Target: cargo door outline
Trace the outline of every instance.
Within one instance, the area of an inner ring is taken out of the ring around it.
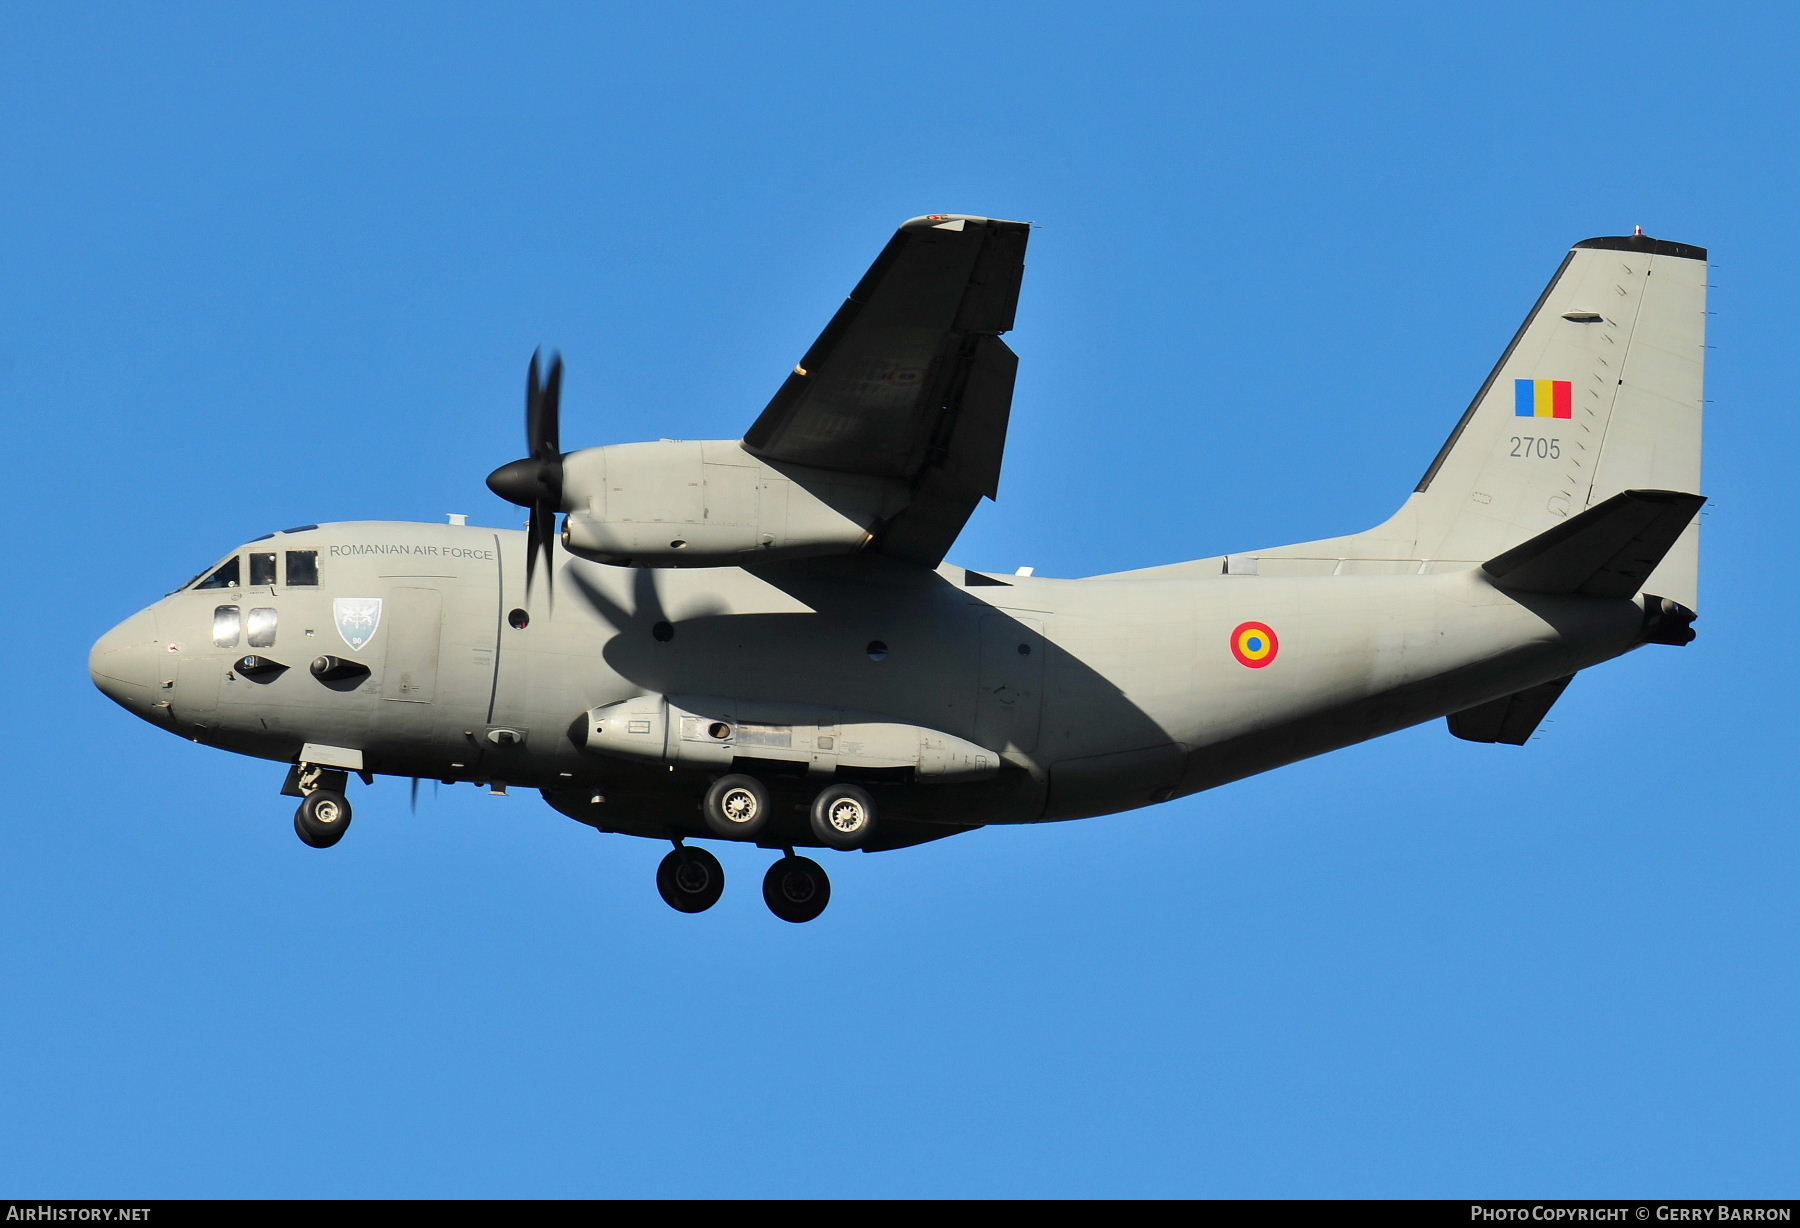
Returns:
[[[436,589],[396,588],[389,591],[383,617],[387,638],[382,684],[382,699],[398,702],[431,703],[435,697],[442,625],[442,594]]]

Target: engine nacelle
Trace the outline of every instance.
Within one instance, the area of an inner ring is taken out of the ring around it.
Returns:
[[[904,506],[908,493],[899,481],[766,462],[752,455],[737,441],[663,441],[587,449],[566,455],[563,464],[564,545],[572,554],[601,563],[648,567],[701,567],[735,565],[756,561],[856,553],[866,544],[882,520]]]
[[[876,715],[809,706],[703,697],[645,695],[591,709],[586,715],[585,748],[608,756],[688,767],[726,769],[746,759],[802,764],[809,773],[906,770],[917,780],[952,782],[986,778],[998,770],[998,755],[963,739],[918,725],[892,721]]]

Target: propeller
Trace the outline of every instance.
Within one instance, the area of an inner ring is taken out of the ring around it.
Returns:
[[[563,458],[560,449],[559,406],[563,364],[559,355],[551,355],[547,379],[540,379],[540,354],[535,351],[529,364],[526,397],[526,430],[527,456],[499,467],[486,478],[488,487],[500,497],[529,510],[526,592],[529,596],[540,552],[545,560],[547,596],[552,594],[552,564],[556,517],[561,508],[563,489]]]
[[[412,776],[410,783],[410,809],[413,814],[417,813],[420,790],[421,778]],[[439,780],[433,777],[433,802],[437,799]]]

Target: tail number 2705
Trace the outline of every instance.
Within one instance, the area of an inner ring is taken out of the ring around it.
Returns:
[[[1537,436],[1512,436],[1510,456],[1516,458],[1560,459],[1560,439]]]

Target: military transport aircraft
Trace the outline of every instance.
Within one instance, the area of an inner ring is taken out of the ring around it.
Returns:
[[[827,905],[829,879],[798,847],[888,851],[989,825],[1083,818],[1159,803],[1441,716],[1462,739],[1522,745],[1576,673],[1642,645],[1690,642],[1696,602],[1706,251],[1639,235],[1585,240],[1571,250],[1415,490],[1388,521],[1366,532],[1076,580],[968,571],[943,559],[976,504],[996,496],[1017,360],[999,336],[1013,327],[1029,225],[960,214],[906,221],[741,440],[643,442],[562,452],[559,426],[560,360],[529,367],[525,456],[492,472],[489,487],[530,512],[525,532],[452,524],[355,522],[298,527],[255,539],[103,636],[90,656],[95,684],[131,712],[184,738],[284,764],[301,841],[333,846],[352,821],[346,782],[379,774],[537,789],[553,808],[596,829],[673,842],[656,883],[674,909],[700,913],[721,896],[722,867],[694,838],[748,842],[780,853],[764,879],[765,902],[783,920],[810,921]]]

